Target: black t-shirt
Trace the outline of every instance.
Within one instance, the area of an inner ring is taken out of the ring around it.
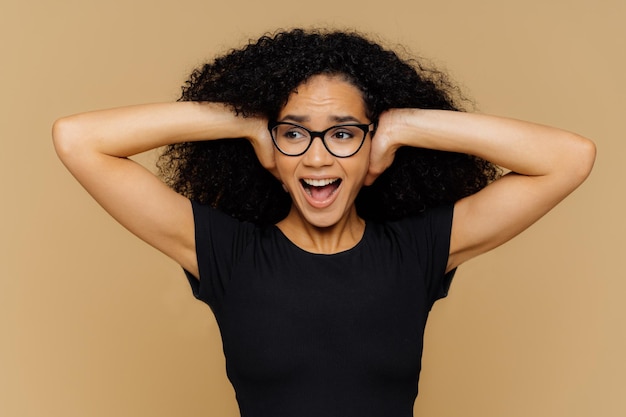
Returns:
[[[410,417],[417,393],[425,324],[429,311],[436,300],[446,295],[454,272],[445,274],[448,255],[453,210],[451,206],[429,211],[425,215],[383,224],[367,223],[362,240],[352,249],[331,255],[309,253],[296,246],[275,226],[261,228],[248,223],[243,223],[208,207],[193,203],[197,253],[200,281],[187,273],[195,296],[209,305],[215,314],[221,332],[229,379],[234,386],[242,417]]]

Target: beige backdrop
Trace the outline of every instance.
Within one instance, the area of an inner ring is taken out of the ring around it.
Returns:
[[[623,160],[626,153],[625,4],[624,0],[562,0],[336,1],[298,2],[281,0],[220,3],[207,0],[166,0],[48,1],[0,0],[0,141],[1,198],[0,213],[0,416],[12,417],[237,416],[233,393],[225,377],[218,331],[208,308],[193,299],[179,268],[115,224],[70,177],[53,154],[49,131],[54,118],[74,112],[142,102],[175,100],[186,74],[204,59],[277,27],[328,25],[374,32],[391,43],[400,43],[446,67],[476,100],[481,111],[532,120],[573,130],[596,140],[600,154],[592,177],[571,197],[519,239],[460,268],[449,298],[436,304],[429,323],[417,415],[430,417],[625,416],[626,412],[625,275],[621,267],[626,229]]]

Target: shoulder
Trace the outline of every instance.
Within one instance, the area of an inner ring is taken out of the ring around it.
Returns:
[[[254,237],[259,228],[252,223],[238,220],[208,205],[192,201],[192,205],[194,225],[195,248],[197,258],[201,264],[208,260],[223,262],[224,261],[235,259],[249,244]],[[202,265],[200,265],[200,275],[202,275]]]
[[[402,251],[409,250],[416,252],[429,251],[435,249],[439,252],[444,252],[447,256],[449,249],[454,209],[454,205],[446,205],[428,209],[421,213],[416,215],[404,217],[400,219],[387,221],[379,223],[372,222],[368,222],[369,233],[371,241],[389,240]]]
[[[451,230],[454,213],[454,205],[450,204],[429,208],[418,214],[405,217],[396,220],[388,221],[383,223],[384,227],[394,229],[404,233],[413,233],[417,232],[428,233],[437,233],[450,234]]]
[[[196,239],[198,236],[198,232],[211,232],[216,229],[225,233],[228,230],[236,231],[241,229],[250,231],[254,230],[258,227],[250,222],[242,221],[238,220],[231,216],[216,209],[209,205],[203,204],[192,200],[191,203],[196,231]]]

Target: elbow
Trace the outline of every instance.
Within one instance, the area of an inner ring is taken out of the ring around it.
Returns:
[[[584,182],[591,172],[595,162],[597,149],[595,143],[589,139],[578,135],[573,135],[573,140],[570,141],[570,145],[567,151],[562,154],[565,159],[562,159],[565,163],[561,172],[566,173],[562,178],[567,182],[566,187],[572,191]]]
[[[579,178],[581,183],[588,177],[592,170],[595,162],[597,151],[595,143],[589,139],[583,137],[579,137],[578,140],[576,152],[576,174]]]
[[[52,127],[52,138],[54,149],[61,160],[65,162],[70,157],[78,152],[78,146],[80,143],[80,134],[75,122],[73,121],[71,117],[65,117],[55,121]]]

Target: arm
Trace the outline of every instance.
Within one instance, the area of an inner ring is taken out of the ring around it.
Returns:
[[[264,164],[271,169],[271,160],[260,151],[268,147],[263,145],[263,132],[267,129],[264,120],[238,117],[220,104],[183,102],[143,105],[79,114],[57,120],[53,127],[53,142],[58,155],[67,168],[104,209],[131,232],[172,258],[197,277],[193,216],[189,201],[169,188],[148,170],[127,157],[165,145],[174,143],[225,138],[247,137],[251,140]]]
[[[558,129],[515,120],[476,114],[437,110],[400,109],[387,112],[381,118],[372,149],[369,183],[391,164],[395,150],[402,146],[413,146],[475,155],[513,171],[475,194],[458,201],[455,205],[448,270],[476,256],[501,245],[526,229],[550,210],[582,183],[591,171],[595,157],[595,146],[591,141],[578,135]]]

